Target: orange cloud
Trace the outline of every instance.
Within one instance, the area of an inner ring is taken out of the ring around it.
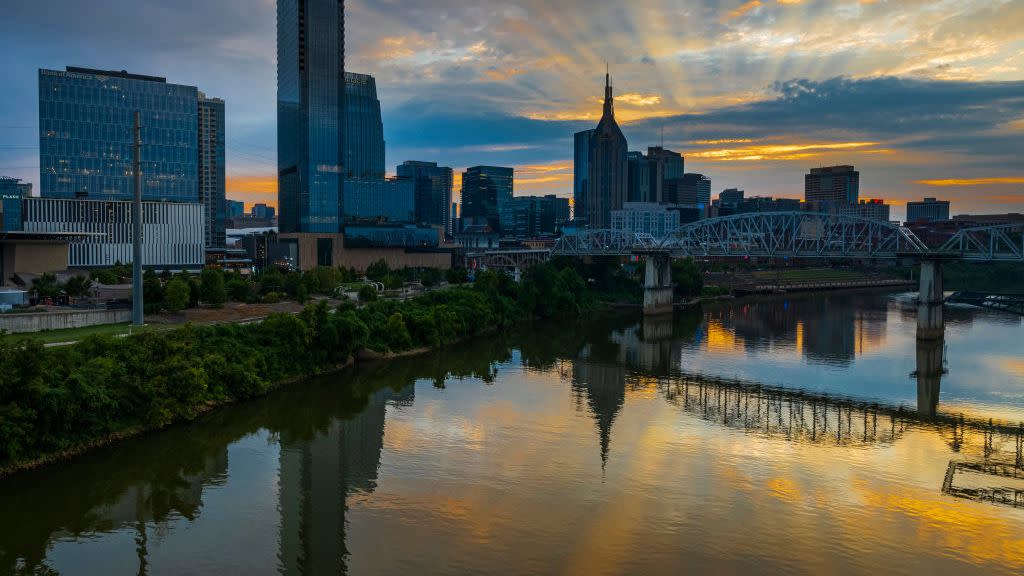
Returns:
[[[992,177],[988,178],[960,179],[949,179],[917,180],[915,183],[924,185],[942,187],[965,186],[975,186],[1001,184],[1024,184],[1024,177]]]
[[[762,5],[761,0],[749,0],[749,1],[729,12],[726,20],[738,18],[744,15],[748,12]]]
[[[518,186],[530,187],[545,184],[560,182],[571,182],[573,178],[573,174],[554,174],[552,175],[524,178],[515,178],[515,185]]]
[[[485,74],[491,79],[495,81],[505,81],[522,74],[526,71],[518,68],[508,68],[504,69],[492,68],[485,71]]]
[[[657,105],[661,103],[661,97],[656,95],[645,95],[637,93],[627,93],[616,96],[616,102],[620,102],[628,105],[644,107]]]
[[[716,145],[738,143],[751,143],[754,141],[751,139],[719,139],[715,140],[701,140],[695,141],[695,144],[704,145]]]
[[[573,166],[568,163],[563,162],[561,163],[534,165],[524,165],[515,167],[515,171],[517,175],[522,174],[542,174],[572,170]]]
[[[278,179],[274,176],[229,176],[226,177],[226,191],[230,194],[276,194],[278,190]]]
[[[692,152],[688,152],[686,156],[692,158],[701,158],[716,161],[749,161],[772,160],[782,161],[807,159],[817,157],[831,151],[867,148],[878,145],[878,142],[845,142],[838,143],[791,144],[785,145],[755,145],[732,148],[715,149]],[[860,152],[884,153],[883,148],[873,150],[863,150]]]

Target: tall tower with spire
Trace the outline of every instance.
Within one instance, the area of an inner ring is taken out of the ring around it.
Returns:
[[[627,141],[614,117],[614,99],[610,73],[606,73],[605,99],[602,117],[591,139],[589,163],[589,180],[586,205],[587,219],[591,228],[609,228],[611,211],[622,208],[627,196],[628,182]]]

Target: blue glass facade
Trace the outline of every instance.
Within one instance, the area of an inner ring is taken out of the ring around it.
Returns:
[[[372,76],[346,72],[345,76],[346,86],[346,173],[348,178],[372,178],[383,179],[385,175],[385,144],[380,103],[378,99],[375,80]]]
[[[520,196],[507,201],[502,205],[500,213],[502,234],[520,239],[532,238],[544,235],[554,235],[569,219],[569,200],[551,195],[544,196]]]
[[[281,232],[338,232],[341,226],[343,181],[345,173],[343,154],[345,142],[344,4],[344,0],[277,0],[278,99],[278,151],[280,228]]]
[[[381,179],[348,179],[344,181],[344,212],[346,222],[379,221],[409,223],[414,221],[415,213],[415,181],[408,179],[399,178],[387,180]]]
[[[66,71],[39,70],[40,168],[40,195],[52,198],[85,198],[97,200],[130,200],[134,194],[132,173],[134,112],[141,111],[143,198],[148,201],[199,202],[198,117],[198,91],[195,87],[169,84],[162,78],[68,67]]]
[[[462,217],[467,224],[488,224],[493,231],[500,231],[500,209],[504,202],[513,199],[513,169],[506,167],[478,166],[469,168],[463,175],[462,202]]]
[[[228,200],[226,201],[227,213],[227,218],[232,219],[240,217],[245,214],[244,202],[240,201]]]
[[[449,167],[440,167],[434,162],[407,161],[397,167],[397,175],[401,178],[411,179],[415,184],[415,221],[419,224],[443,227],[449,236],[453,233],[451,228],[452,216],[451,206],[453,182],[453,170]]]

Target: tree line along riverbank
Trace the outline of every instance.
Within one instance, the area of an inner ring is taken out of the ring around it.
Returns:
[[[47,349],[37,340],[0,335],[0,475],[71,456],[96,446],[145,431],[192,419],[216,406],[259,396],[283,384],[342,367],[361,350],[389,353],[448,346],[460,340],[536,318],[576,318],[582,310],[598,306],[602,295],[630,291],[636,281],[610,265],[551,263],[531,268],[518,284],[502,272],[480,272],[473,284],[432,292],[408,301],[376,300],[360,306],[347,301],[332,309],[323,301],[310,305],[299,315],[274,314],[259,324],[196,326],[123,338],[96,335],[71,346]]]

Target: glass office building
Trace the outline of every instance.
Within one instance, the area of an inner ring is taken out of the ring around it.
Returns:
[[[141,112],[143,199],[149,201],[197,202],[199,198],[198,116],[199,110],[199,94],[196,87],[166,83],[164,78],[132,74],[122,71],[106,71],[72,67],[67,67],[65,71],[39,70],[40,192],[43,197],[54,198],[105,200],[131,200],[134,195],[132,170],[134,112]]]
[[[198,115],[199,137],[199,184],[200,202],[204,205],[205,228],[205,242],[207,247],[225,247],[227,210],[226,212],[225,147],[225,103],[222,99],[208,98],[200,92]]]
[[[377,95],[375,79],[368,75],[345,72],[346,90],[346,174],[348,178],[366,179],[370,178],[381,179],[385,178],[385,145],[380,102]]]
[[[595,129],[584,130],[574,135],[574,177],[573,208],[574,220],[585,222],[587,212],[586,201],[589,190],[589,166],[590,150]]]
[[[278,164],[280,227],[281,232],[340,232],[343,196],[346,105],[344,46],[344,0],[277,0],[278,107]]]
[[[22,200],[24,193],[19,179],[0,176],[0,231],[20,231],[22,228]]]
[[[493,231],[500,231],[500,211],[502,204],[513,197],[513,169],[508,167],[476,166],[468,169],[463,175],[462,200],[462,218],[468,224],[489,225]]]
[[[414,182],[415,192],[415,221],[419,224],[442,227],[450,237],[453,232],[451,227],[452,217],[451,205],[453,182],[453,170],[449,167],[440,167],[434,162],[407,161],[397,167],[397,174],[399,178],[409,179]]]

